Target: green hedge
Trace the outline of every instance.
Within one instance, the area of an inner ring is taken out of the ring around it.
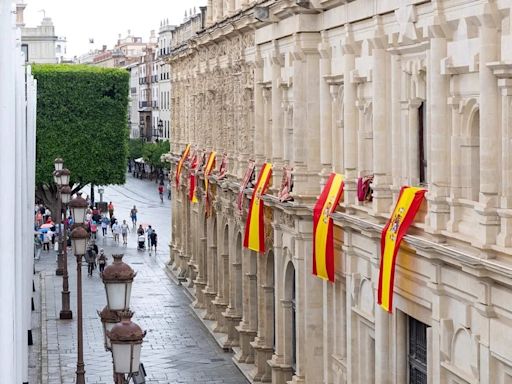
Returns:
[[[95,185],[124,184],[128,151],[128,109],[129,75],[127,71],[120,69],[100,68],[81,65],[46,64],[33,66],[32,71],[37,81],[37,113],[36,182],[39,187],[52,185],[53,160],[57,157],[63,157],[66,166],[71,172],[71,183],[76,187],[91,183]]]

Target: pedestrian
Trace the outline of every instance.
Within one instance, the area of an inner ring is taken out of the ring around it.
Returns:
[[[51,239],[52,234],[50,230],[47,230],[43,235],[43,250],[45,250],[48,252],[49,252]]]
[[[110,225],[112,234],[114,234],[113,229],[113,227],[117,220],[114,215],[113,217],[112,215],[112,218],[110,220]]]
[[[151,255],[151,250],[154,246],[155,254],[156,256],[157,248],[157,234],[155,230],[154,229],[151,233],[150,238],[150,250],[149,254]]]
[[[123,220],[123,224],[121,226],[121,231],[123,239],[123,244],[126,245],[127,243],[127,236],[130,229],[128,223],[127,225],[126,220]]]
[[[86,258],[88,265],[88,276],[92,276],[96,261],[96,253],[92,247],[93,246],[89,246],[87,250],[86,257]]]
[[[137,230],[137,235],[139,236],[144,235],[145,232],[143,227],[141,226],[143,225],[139,225],[138,229]]]
[[[43,244],[40,237],[38,233],[36,232],[34,235],[34,256],[35,260],[39,260]]]
[[[98,259],[99,270],[100,274],[102,274],[104,270],[107,263],[107,258],[104,252],[104,249],[102,248],[101,247]]]
[[[96,221],[92,221],[91,224],[91,237],[92,239],[96,239],[97,237],[96,238],[97,230],[97,225]]]
[[[114,225],[112,227],[112,231],[114,239],[115,242],[119,243],[119,236],[121,233],[121,227],[116,220],[114,223]]]
[[[168,190],[168,199],[171,200],[172,194],[172,186],[170,181],[169,181],[167,186]]]
[[[114,206],[111,200],[108,205],[108,210],[110,218],[111,221],[114,215]]]
[[[151,225],[149,225],[147,231],[146,229],[147,237],[147,242],[149,246],[149,250],[151,250],[151,239],[150,241],[151,234],[153,231],[153,229]]]
[[[95,252],[97,255],[99,251],[98,252],[98,247],[94,240],[91,240],[90,245]]]
[[[161,182],[158,187],[159,196],[160,196],[161,203],[163,203],[163,197],[164,187],[163,182]]]
[[[49,221],[47,220],[51,218],[51,211],[47,208],[46,207],[44,212],[43,219],[46,223],[47,222]]]
[[[137,220],[137,213],[138,211],[135,205],[134,205],[130,212],[130,215],[132,222],[134,230],[136,228]]]
[[[107,232],[109,221],[109,219],[105,216],[107,215],[103,215],[103,217],[101,219],[101,224],[102,234],[104,238],[107,234]]]
[[[43,214],[38,210],[36,213],[35,218],[36,228],[39,228],[43,223]]]

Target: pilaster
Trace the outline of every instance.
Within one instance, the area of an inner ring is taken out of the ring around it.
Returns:
[[[479,28],[480,44],[479,61],[480,121],[480,185],[479,204],[476,208],[478,216],[477,242],[483,245],[495,244],[499,228],[499,223],[496,210],[498,197],[500,176],[499,169],[499,160],[501,156],[500,125],[498,118],[500,105],[498,84],[492,70],[487,64],[493,62],[498,58],[499,47],[498,24],[496,26],[493,11],[496,4],[488,3],[484,5],[484,11],[479,20],[480,24]]]
[[[342,41],[344,81],[344,97],[343,101],[344,107],[344,146],[343,151],[344,155],[345,177],[346,177],[344,195],[344,205],[347,206],[356,202],[356,198],[357,186],[356,182],[357,176],[357,148],[358,142],[357,131],[358,133],[356,98],[356,85],[350,81],[351,73],[355,68],[355,58],[357,50],[357,46],[353,38],[351,27],[348,23],[345,27],[345,34]]]

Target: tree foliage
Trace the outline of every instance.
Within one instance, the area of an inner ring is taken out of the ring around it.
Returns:
[[[38,92],[37,101],[36,185],[39,193],[55,193],[52,177],[54,158],[63,157],[66,166],[71,172],[71,185],[78,189],[89,183],[96,185],[121,184],[125,182],[126,163],[128,151],[128,109],[129,75],[126,71],[120,69],[100,68],[81,65],[45,64],[33,66],[32,71],[37,81]]]
[[[162,141],[157,142],[153,143],[145,143],[143,147],[143,157],[145,162],[150,165],[156,168],[164,168],[166,164],[161,162],[161,156],[169,152],[170,150],[170,146],[168,141]]]
[[[143,142],[139,139],[130,139],[128,145],[128,158],[132,160],[143,157]]]

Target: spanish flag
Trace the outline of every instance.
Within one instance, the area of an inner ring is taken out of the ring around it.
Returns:
[[[315,205],[313,213],[314,236],[313,239],[313,274],[320,278],[334,282],[334,256],[333,223],[332,219],[330,215],[336,208],[343,193],[344,185],[344,178],[341,174],[332,173]]]
[[[381,236],[381,259],[378,289],[378,304],[385,310],[391,313],[392,309],[394,284],[394,280],[396,256],[400,247],[401,240],[406,233],[416,214],[421,205],[426,189],[403,186],[400,192],[399,198],[392,215],[383,230]]]
[[[210,217],[211,213],[211,203],[209,195],[209,189],[208,191],[209,182],[208,178],[212,171],[215,167],[216,159],[216,153],[215,151],[211,151],[207,160],[204,172],[205,194],[205,215],[206,217]]]
[[[265,194],[272,174],[272,165],[269,163],[264,163],[260,172],[256,186],[254,189],[248,214],[246,223],[244,241],[244,247],[248,248],[257,252],[263,253],[265,251],[264,226],[264,205],[261,196]]]
[[[212,151],[209,155],[204,172],[205,193],[207,194],[208,190],[208,182],[209,184],[208,178],[215,166],[216,152]]]
[[[195,154],[192,159],[190,166],[189,173],[190,171],[189,178],[189,200],[193,203],[197,203],[198,201],[197,197],[196,196],[196,169],[198,165],[198,158],[197,154]]]
[[[183,152],[181,157],[177,165],[176,173],[175,177],[176,181],[176,187],[178,190],[179,186],[181,173],[184,161],[188,158],[190,151],[191,144],[188,144]]]

